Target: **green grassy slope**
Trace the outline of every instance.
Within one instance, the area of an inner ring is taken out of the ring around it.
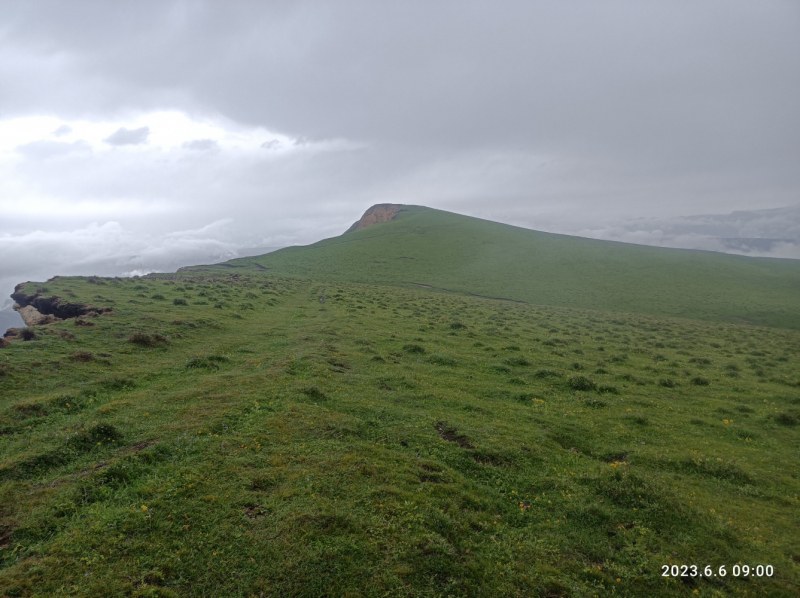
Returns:
[[[113,314],[37,327],[34,339],[0,348],[0,596],[251,597],[618,596],[797,596],[800,589],[800,331],[545,307],[375,285],[317,282],[262,273],[242,276],[158,275],[136,280],[61,278],[42,285],[42,292],[114,308]],[[711,578],[661,576],[664,565],[713,567]],[[771,565],[770,575],[733,576],[736,565]]]
[[[412,282],[455,292],[516,300],[536,304],[747,323],[800,329],[800,261],[750,258],[707,252],[658,248],[543,233],[421,207],[407,206],[395,220],[302,247],[287,248],[261,257],[233,260],[224,266],[202,266],[185,269],[190,272],[252,272],[267,268],[274,274],[305,277],[320,281],[345,281],[409,286]]]

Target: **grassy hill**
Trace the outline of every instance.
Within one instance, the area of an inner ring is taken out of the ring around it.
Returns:
[[[530,305],[392,286],[300,279],[306,267],[322,278],[344,275],[341,256],[352,257],[353,278],[380,271],[351,248],[374,248],[378,262],[401,251],[429,270],[406,270],[408,281],[454,287],[455,274],[443,271],[409,240],[438,237],[462,272],[492,271],[476,258],[497,247],[460,255],[469,248],[447,232],[447,222],[472,226],[477,240],[514,238],[517,248],[538,248],[544,273],[573,285],[556,296],[579,302],[585,281],[567,271],[568,255],[591,256],[590,246],[644,269],[646,252],[695,273],[692,279],[711,291],[700,273],[713,262],[758,275],[753,261],[685,252],[668,252],[543,235],[431,211],[413,210],[403,219],[258,262],[293,272],[291,277],[227,268],[133,279],[61,278],[20,290],[109,308],[33,329],[0,349],[0,596],[242,597],[303,596],[573,596],[797,596],[800,589],[800,333],[794,330]],[[514,293],[551,291],[518,280]],[[414,222],[446,224],[414,233]],[[379,236],[398,228],[396,246]],[[662,573],[686,564],[686,577]],[[668,290],[651,273],[652,289]],[[341,270],[322,273],[323,262]]]
[[[402,286],[425,285],[434,289],[506,299],[534,304],[698,319],[800,329],[800,261],[742,257],[710,252],[659,248],[543,233],[417,206],[405,206],[396,219],[303,247],[290,247],[261,257],[233,260],[222,265],[190,267],[183,270],[198,273],[262,272],[322,281],[343,281]]]

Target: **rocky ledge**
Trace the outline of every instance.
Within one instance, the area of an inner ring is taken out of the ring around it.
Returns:
[[[58,296],[47,296],[38,291],[33,294],[24,293],[22,290],[27,283],[23,283],[16,286],[15,291],[11,296],[15,301],[13,309],[19,313],[26,325],[30,327],[52,323],[71,318],[75,318],[92,314],[98,315],[111,312],[113,308],[97,307],[81,302],[70,302]]]

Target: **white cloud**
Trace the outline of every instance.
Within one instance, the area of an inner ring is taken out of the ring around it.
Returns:
[[[275,149],[296,147],[295,138],[269,131],[262,127],[250,127],[239,125],[219,115],[212,118],[194,118],[183,112],[175,110],[162,111],[145,111],[113,120],[95,119],[91,120],[79,119],[64,120],[54,117],[33,115],[0,120],[0,152],[8,152],[20,146],[53,138],[63,141],[84,141],[96,151],[112,151],[108,146],[137,145],[147,141],[147,145],[163,150],[175,149],[198,139],[216,141],[224,150],[255,151],[264,144],[272,143]],[[342,146],[342,142],[326,143],[304,143],[307,149],[335,149]]]
[[[150,224],[162,230],[194,225],[224,217],[224,211],[236,205],[284,193],[280,187],[309,187],[305,177],[321,176],[308,170],[317,155],[347,152],[358,146],[339,140],[301,141],[268,131],[260,127],[244,127],[221,117],[209,118],[192,117],[179,111],[157,111],[137,114],[113,121],[66,120],[42,116],[22,117],[0,121],[0,213],[4,216],[0,231],[13,231],[12,220],[22,226],[25,219],[61,228],[65,225],[79,227],[99,218],[113,220],[161,216]],[[266,142],[274,151],[266,152],[261,148]],[[56,223],[53,219],[64,219],[69,222]],[[254,208],[261,212],[263,204]]]

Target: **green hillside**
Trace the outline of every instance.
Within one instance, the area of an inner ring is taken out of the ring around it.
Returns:
[[[233,260],[222,265],[185,268],[186,272],[260,272],[325,281],[344,281],[404,286],[427,285],[434,289],[520,301],[533,304],[679,317],[800,329],[800,261],[742,257],[710,252],[658,248],[544,233],[417,206],[406,206],[395,220],[301,247],[291,247],[255,258]]]
[[[283,278],[262,272],[242,275],[153,275],[139,279],[67,278],[23,285],[22,294],[96,306],[79,317],[39,326],[0,343],[0,596],[49,598],[55,596],[151,598],[394,597],[644,597],[651,598],[741,596],[797,597],[800,587],[800,331],[537,306],[396,287]]]

